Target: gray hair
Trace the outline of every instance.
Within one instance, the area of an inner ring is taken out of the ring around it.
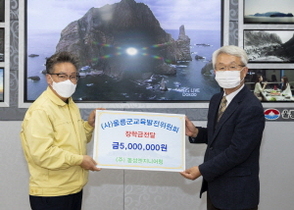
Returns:
[[[215,70],[216,59],[218,55],[223,53],[226,54],[234,56],[239,57],[241,58],[241,62],[246,66],[248,62],[248,57],[246,53],[242,48],[232,45],[227,45],[229,46],[224,46],[213,52],[212,59],[213,67]]]

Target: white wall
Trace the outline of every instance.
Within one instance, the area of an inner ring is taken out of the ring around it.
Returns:
[[[261,149],[261,170],[260,174],[261,186],[261,201],[259,210],[288,210],[293,209],[294,205],[294,201],[293,197],[294,193],[294,162],[293,164],[294,156],[294,122],[267,122]]]
[[[158,209],[163,210],[189,209],[206,210],[206,196],[199,200],[199,191],[201,184],[201,179],[194,181],[187,180],[181,177],[179,173],[126,170],[116,170],[104,169],[100,172],[90,172],[89,182],[84,190],[83,210],[87,210],[99,208],[105,210],[129,210],[133,209],[148,210],[154,210]],[[261,201],[259,210],[293,209],[294,203],[293,195],[294,189],[292,180],[294,173],[294,154],[292,151],[294,148],[294,131],[292,122],[267,122],[261,152]],[[22,153],[19,135],[20,126],[21,122],[6,122],[0,121],[0,156],[1,160],[0,187],[0,210],[14,209],[29,210],[28,195],[28,180],[29,176],[25,160]],[[192,145],[187,143],[186,147],[187,151],[187,167],[202,163],[205,145]],[[91,154],[92,144],[89,144],[89,154]]]

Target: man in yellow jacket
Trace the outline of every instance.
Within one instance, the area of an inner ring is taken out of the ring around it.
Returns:
[[[95,122],[95,110],[90,113],[87,121],[82,120],[79,109],[73,101],[71,97],[75,90],[79,78],[78,71],[78,62],[72,55],[66,52],[61,52],[53,55],[46,61],[46,78],[48,85],[47,89],[39,96],[26,112],[22,125],[20,134],[23,149],[28,165],[30,176],[29,189],[30,205],[33,210],[44,209],[65,210],[76,210],[81,209],[82,197],[82,190],[88,179],[88,170],[97,171],[101,170],[96,167],[96,163],[90,156],[86,155],[86,145],[91,139]]]

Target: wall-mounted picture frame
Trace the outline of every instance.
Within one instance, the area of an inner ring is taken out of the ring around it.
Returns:
[[[65,50],[76,54],[81,62],[80,73],[81,77],[79,81],[77,90],[73,97],[80,107],[85,108],[99,105],[103,107],[142,107],[159,108],[168,107],[174,108],[181,107],[206,107],[211,96],[219,90],[210,64],[212,52],[223,44],[223,32],[225,27],[223,21],[224,5],[228,5],[227,1],[208,0],[196,2],[173,0],[167,2],[162,0],[156,2],[149,0],[138,1],[114,0],[58,1],[48,0],[40,6],[40,2],[35,0],[27,0],[20,4],[20,28],[20,82],[19,107],[26,107],[36,99],[47,86],[44,73],[44,64],[47,58],[57,51]],[[133,47],[132,52],[137,51],[137,56],[126,54],[127,47]],[[54,11],[54,16],[48,17],[49,11]]]
[[[4,102],[4,68],[0,67],[0,103],[3,102]]]
[[[10,91],[9,84],[10,74],[9,70],[10,70],[9,66],[10,58],[10,9],[10,1],[8,1],[0,0],[0,13],[1,11],[0,20],[0,107],[9,107],[9,89]]]
[[[0,62],[4,62],[5,60],[5,28],[1,28],[0,26]]]
[[[293,104],[293,85],[294,62],[292,49],[294,49],[294,45],[292,45],[294,30],[294,26],[290,17],[275,17],[275,14],[271,17],[264,17],[256,15],[252,17],[252,14],[264,14],[269,12],[292,13],[292,11],[287,12],[293,4],[293,1],[283,0],[278,2],[270,0],[269,1],[259,0],[240,0],[238,6],[238,45],[246,51],[249,57],[249,61],[248,65],[249,71],[247,76],[245,79],[245,83],[250,89],[254,93],[255,86],[259,87],[256,80],[257,78],[263,77],[263,81],[259,83],[262,88],[266,81],[266,84],[264,94],[259,93],[257,94],[260,98],[265,108],[280,107],[285,107]],[[281,88],[282,83],[281,78],[286,75],[290,85],[290,90],[286,95]]]
[[[254,94],[261,101],[266,103],[273,102],[294,102],[294,69],[249,69],[248,73],[245,79],[245,84]]]
[[[275,0],[244,0],[243,3],[244,12],[243,21],[244,24],[294,24],[294,10],[293,12],[294,5],[294,1],[290,0],[279,0],[278,2]]]
[[[0,22],[5,22],[5,0],[0,0]]]
[[[249,63],[294,63],[294,28],[290,30],[280,30],[276,29],[266,30],[247,29],[243,31],[243,47],[249,57]]]

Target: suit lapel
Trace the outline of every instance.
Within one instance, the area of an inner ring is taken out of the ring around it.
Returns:
[[[224,124],[233,114],[237,109],[244,98],[246,93],[246,87],[243,87],[241,91],[235,96],[223,114],[219,122],[216,122],[214,119],[214,125],[215,127],[211,144],[214,141],[220,130]],[[218,108],[215,108],[214,112],[215,119],[216,119],[217,114],[218,112]],[[219,99],[219,104],[220,102],[222,96]]]
[[[217,123],[217,119],[219,107],[221,100],[223,96],[223,92],[220,94],[219,94],[211,105],[211,111],[212,111],[211,115],[213,118],[214,119],[212,123],[213,128],[215,128],[215,127]]]

